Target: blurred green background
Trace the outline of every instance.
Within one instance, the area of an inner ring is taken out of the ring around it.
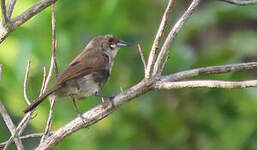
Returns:
[[[80,130],[67,138],[56,147],[57,150],[138,150],[142,149],[155,150],[168,150],[172,149],[181,150],[244,150],[257,149],[257,95],[256,88],[242,89],[182,89],[166,91],[152,91],[136,99],[121,107],[113,114],[89,128]],[[130,87],[142,79],[144,75],[143,67],[135,44],[140,43],[145,54],[148,54],[162,15],[167,4],[167,0],[61,0],[56,3],[56,25],[58,45],[57,50],[57,62],[61,72],[69,63],[84,47],[91,38],[98,35],[110,33],[130,43],[130,47],[121,49],[117,57],[111,77],[103,90],[103,93],[111,94]],[[170,57],[165,70],[165,74],[196,67],[253,61],[257,61],[257,5],[241,7],[217,1],[204,1],[183,28],[172,45]],[[47,8],[42,12],[13,32],[0,46],[0,64],[3,64],[3,76],[0,88],[0,97],[16,124],[21,120],[24,115],[22,111],[27,106],[23,97],[23,82],[27,60],[31,60],[32,64],[28,89],[28,95],[31,100],[35,99],[40,91],[43,69],[44,64],[49,68],[51,52],[51,8]],[[70,99],[57,101],[54,114],[53,129],[57,129],[73,119],[76,115]],[[24,134],[44,131],[49,109],[49,104],[46,100],[38,109],[36,118],[31,121]],[[200,79],[244,80],[256,78],[257,71],[203,76]],[[177,0],[174,7],[168,25],[169,29],[192,1],[188,0],[183,1]],[[85,111],[102,102],[99,98],[91,97],[87,100],[79,101],[78,105],[81,111]],[[13,14],[16,16],[34,4],[37,0],[18,0]],[[10,134],[1,117],[0,122],[0,142],[9,139]],[[39,142],[37,138],[23,141],[26,149],[34,149]],[[9,149],[15,149],[14,144]]]

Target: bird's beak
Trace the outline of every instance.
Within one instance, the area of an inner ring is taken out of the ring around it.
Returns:
[[[120,40],[115,44],[119,47],[124,47],[128,45],[127,42]]]

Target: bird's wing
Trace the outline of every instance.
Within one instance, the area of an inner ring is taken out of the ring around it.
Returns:
[[[97,71],[107,70],[109,65],[109,56],[102,52],[97,52],[93,50],[88,50],[83,52],[79,55],[79,56],[75,58],[63,73],[57,77],[55,84],[54,83],[53,88],[62,84],[69,80],[87,75],[93,72],[99,72]]]

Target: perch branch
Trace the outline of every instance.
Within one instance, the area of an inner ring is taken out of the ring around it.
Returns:
[[[136,85],[125,91],[117,95],[111,100],[107,100],[103,103],[82,114],[86,121],[81,121],[83,120],[79,117],[76,118],[71,121],[64,126],[60,128],[56,131],[42,143],[35,149],[37,150],[51,149],[60,142],[67,136],[81,128],[87,127],[93,124],[106,117],[113,112],[116,108],[125,103],[126,103],[133,98],[143,94],[144,93],[150,90],[150,88],[152,84],[152,80],[148,79],[150,80],[143,80]]]
[[[145,78],[150,78],[152,74],[152,72],[156,57],[156,51],[158,50],[159,44],[163,35],[165,27],[167,23],[168,19],[171,9],[172,6],[174,2],[174,0],[169,0],[169,2],[164,13],[160,24],[157,32],[155,36],[155,38],[149,55],[147,67],[145,74]]]
[[[192,14],[193,12],[200,2],[200,0],[193,0],[188,8],[185,12],[176,23],[170,31],[167,37],[157,58],[156,62],[154,66],[153,75],[161,75],[162,71],[161,69],[165,67],[162,66],[165,65],[167,58],[165,57],[168,57],[169,48],[171,44],[182,27],[186,22]]]

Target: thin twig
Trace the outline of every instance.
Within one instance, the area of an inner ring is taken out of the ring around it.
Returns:
[[[253,4],[257,3],[257,0],[240,0],[242,1],[236,0],[220,0],[226,2],[227,2],[231,4],[242,6],[249,5],[249,4]]]
[[[140,54],[142,62],[144,66],[144,71],[146,71],[146,69],[147,65],[146,67],[145,56],[144,55],[141,47],[140,44],[137,44],[138,50]]]
[[[3,118],[3,119],[7,126],[11,134],[14,138],[14,141],[16,145],[18,150],[23,150],[24,148],[22,143],[20,139],[19,140],[19,136],[17,136],[16,132],[16,128],[12,120],[1,101],[0,99],[0,112]],[[9,148],[8,147],[7,144],[4,148],[5,149]]]
[[[55,11],[55,4],[52,4],[52,55],[54,59],[53,58],[54,62],[54,65],[56,78],[58,75],[58,69],[56,57],[56,49],[57,45],[56,34],[56,26]]]
[[[2,19],[2,24],[5,26],[9,20],[7,17],[6,10],[5,0],[1,0],[1,5]]]
[[[19,138],[19,135],[17,136],[16,128],[7,112],[1,102],[0,101],[1,105],[2,108],[1,109],[3,113],[4,114],[8,114],[4,116],[6,117],[3,116],[4,120],[6,119],[8,122],[8,123],[6,122],[7,125],[11,133],[11,137],[8,141],[12,141],[14,139],[15,142],[17,146],[17,149],[23,149],[23,147],[22,143]],[[2,66],[0,63],[0,80],[1,82],[2,72]],[[10,142],[8,143],[7,141],[7,143],[5,147],[6,150],[10,144]]]
[[[16,0],[8,0],[7,7],[7,17],[10,19],[12,15],[12,13],[14,9],[15,3],[16,5]]]
[[[24,97],[28,105],[30,105],[30,101],[27,95],[27,84],[29,83],[27,83],[29,75],[31,62],[29,61],[28,60],[26,71],[24,82]]]
[[[26,127],[28,123],[32,116],[32,114],[34,111],[35,110],[31,111],[25,115],[23,119],[21,120],[16,129],[16,135],[18,132],[18,136],[20,136]],[[13,142],[14,136],[13,134],[8,140],[5,147],[7,147]]]
[[[35,138],[42,137],[43,133],[33,133],[31,134],[25,135],[20,137],[21,140],[30,139],[31,138]],[[4,141],[6,142],[0,143],[0,148],[4,147],[7,143],[9,141]],[[52,131],[51,134],[53,133]]]
[[[55,69],[55,74],[57,78],[58,74],[58,71],[56,57],[56,48],[57,44],[56,37],[56,27],[55,23],[56,25],[55,14],[55,4],[52,4],[52,17],[51,15],[52,21],[52,56],[53,66]],[[40,143],[42,143],[49,135],[51,129],[53,117],[53,113],[54,109],[55,99],[54,97],[50,97],[50,109],[48,118],[47,123],[44,134],[41,139]],[[54,71],[51,71],[51,75],[52,73]]]
[[[27,125],[30,120],[31,120],[33,112],[36,110],[34,108],[33,110],[27,113],[20,122],[16,129],[16,132],[18,132],[19,137],[23,132]],[[42,90],[43,88],[42,92],[44,92],[39,94],[42,95],[45,91],[47,87],[52,75],[53,65],[53,56],[52,58],[51,64],[50,68],[49,73],[45,82],[42,83]],[[11,144],[14,137],[12,135],[7,142],[6,146],[9,146]]]
[[[39,94],[40,97],[43,93],[43,91],[45,86],[47,75],[46,68],[44,65],[43,70],[43,79],[41,88],[40,92],[40,96]]]
[[[150,77],[152,74],[152,72],[154,64],[156,57],[156,51],[158,50],[159,44],[163,35],[165,27],[167,23],[168,19],[174,0],[169,0],[169,2],[166,8],[164,13],[160,24],[157,32],[155,36],[155,38],[149,55],[147,67],[145,75],[146,78],[150,78]]]
[[[51,126],[52,126],[53,114],[54,106],[55,102],[55,98],[51,98],[53,99],[50,98],[50,108],[49,114],[46,127],[45,130],[45,131],[41,139],[40,143],[44,141],[50,134]]]
[[[256,87],[257,85],[257,80],[238,81],[229,81],[211,80],[193,80],[191,81],[185,81],[167,82],[157,82],[155,86],[154,87],[158,89],[165,89],[165,90],[181,88],[243,88]]]
[[[52,55],[51,60],[51,62],[49,72],[45,82],[45,85],[43,89],[43,94],[46,90],[47,86],[49,83],[51,79],[53,71],[54,65],[54,59]]]
[[[196,8],[200,2],[200,0],[193,0],[188,8],[185,12],[175,24],[171,30],[170,31],[165,41],[159,54],[155,64],[154,66],[153,75],[161,75],[162,71],[161,69],[165,67],[162,66],[167,62],[164,60],[168,60],[165,58],[169,56],[168,55],[169,48],[171,44],[174,40],[177,34],[181,29],[182,27],[186,22],[192,14],[193,12]]]

